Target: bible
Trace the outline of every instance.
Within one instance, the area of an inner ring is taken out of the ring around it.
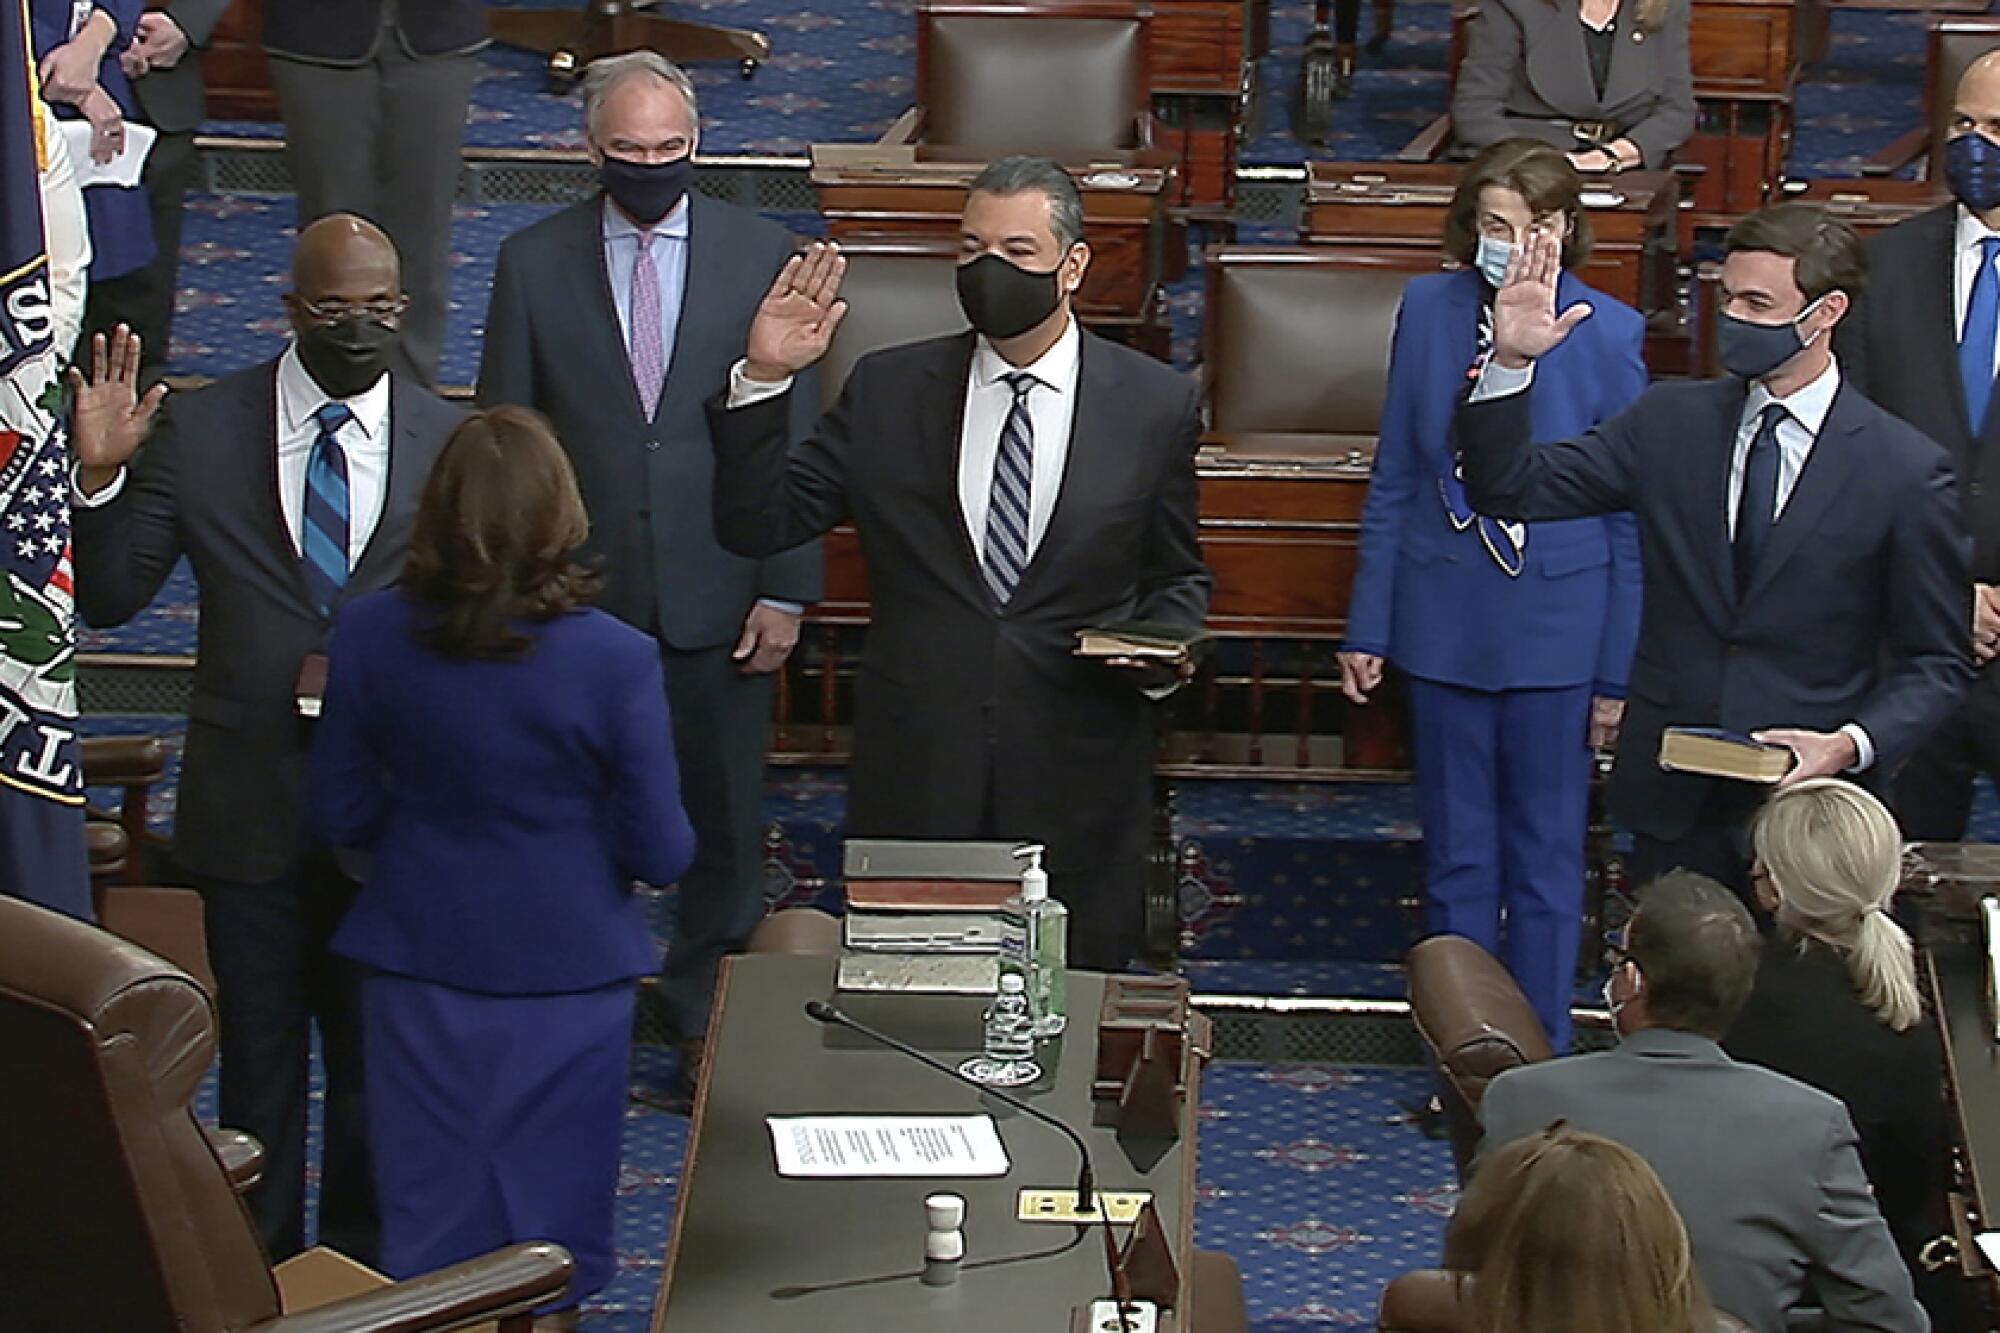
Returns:
[[[1193,629],[1164,622],[1132,620],[1091,627],[1078,631],[1076,655],[1093,659],[1126,658],[1176,665],[1184,661],[1198,660],[1214,637],[1204,629]]]
[[[1792,767],[1796,759],[1788,746],[1760,741],[1748,735],[1712,728],[1690,727],[1667,727],[1662,734],[1658,755],[1659,766],[1664,770],[1764,784],[1777,783]]]

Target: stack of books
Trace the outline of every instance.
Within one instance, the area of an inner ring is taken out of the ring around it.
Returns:
[[[1012,842],[849,839],[843,852],[847,905],[838,986],[841,991],[911,991],[991,995],[997,988],[1003,905],[1019,888],[1021,865]]]

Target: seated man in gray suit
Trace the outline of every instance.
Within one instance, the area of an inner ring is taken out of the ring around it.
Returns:
[[[1930,1326],[1863,1173],[1854,1129],[1842,1102],[1763,1068],[1734,1062],[1717,1045],[1752,990],[1759,940],[1747,911],[1733,893],[1700,876],[1678,871],[1656,881],[1641,897],[1605,991],[1622,1044],[1614,1051],[1559,1059],[1510,1071],[1494,1081],[1483,1098],[1484,1153],[1561,1120],[1624,1144],[1641,1154],[1660,1176],[1687,1226],[1697,1268],[1715,1305],[1763,1333],[1783,1333],[1789,1309],[1822,1306],[1826,1329],[1921,1333]]]

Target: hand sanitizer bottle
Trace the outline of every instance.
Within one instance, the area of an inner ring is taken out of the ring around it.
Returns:
[[[1041,845],[1027,845],[1014,853],[1028,861],[1021,878],[1022,913],[1027,923],[1026,942],[1029,952],[1028,982],[1037,1038],[1059,1036],[1066,1026],[1066,987],[1068,910],[1064,904],[1048,895],[1048,877],[1040,862],[1045,850]]]

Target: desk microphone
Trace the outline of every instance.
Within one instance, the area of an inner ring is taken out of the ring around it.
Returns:
[[[1094,1166],[1086,1141],[1068,1124],[1004,1090],[983,1085],[961,1073],[958,1069],[897,1038],[858,1021],[829,1003],[815,999],[804,1004],[805,1013],[819,1023],[848,1029],[877,1044],[916,1061],[1057,1130],[1071,1141],[1079,1156],[1077,1195],[1079,1207],[1098,1207],[1102,1224],[1108,1269],[1122,1329],[1126,1327],[1124,1309],[1131,1301],[1129,1283],[1119,1260],[1108,1207],[1099,1204],[1094,1185]]]

